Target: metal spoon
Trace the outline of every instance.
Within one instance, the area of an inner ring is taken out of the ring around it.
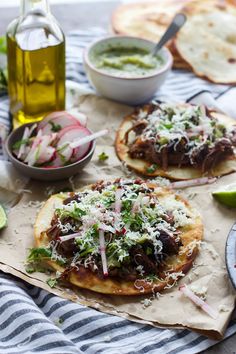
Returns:
[[[155,46],[152,51],[151,54],[153,56],[157,55],[157,54],[162,47],[179,31],[186,21],[187,17],[182,13],[181,13],[176,14],[176,15],[164,34],[163,35],[159,41]]]

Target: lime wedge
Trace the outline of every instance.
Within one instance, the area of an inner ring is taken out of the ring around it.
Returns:
[[[0,204],[0,229],[4,228],[5,226],[6,228],[7,222],[7,217],[4,209]]]
[[[235,183],[228,185],[219,189],[212,193],[213,197],[218,201],[223,204],[230,207],[236,208],[236,183]]]

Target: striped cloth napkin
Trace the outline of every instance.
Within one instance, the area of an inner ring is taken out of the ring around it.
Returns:
[[[181,330],[167,329],[158,329],[148,325],[140,324],[118,317],[105,314],[58,297],[6,274],[0,272],[0,354],[24,354],[28,353],[59,354],[76,354],[80,353],[91,354],[142,354],[147,353],[154,354],[190,354],[197,353],[217,343],[217,342],[185,329]],[[202,103],[211,103],[226,112],[235,97],[235,89],[230,95],[232,99],[223,100],[224,93],[228,88],[222,85],[215,85],[195,77],[192,73],[180,71],[173,71],[166,82],[156,96],[157,100],[188,101],[192,99],[198,100]],[[94,39],[105,34],[99,29],[94,29],[87,32],[76,31],[71,33],[67,38],[67,79],[76,83],[75,87],[84,92],[92,92],[84,72],[82,62],[82,52],[85,46]],[[2,139],[10,127],[8,113],[8,97],[3,95],[0,99],[0,132]],[[226,333],[225,338],[236,332],[236,321],[232,319]],[[0,158],[5,160],[1,149]]]

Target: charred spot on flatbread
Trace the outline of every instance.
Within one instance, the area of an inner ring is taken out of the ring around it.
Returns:
[[[122,295],[137,295],[160,291],[168,288],[175,284],[179,278],[183,277],[191,267],[198,252],[198,247],[203,235],[203,227],[200,216],[189,204],[185,199],[173,193],[170,189],[161,187],[153,183],[147,183],[139,179],[135,180],[126,180],[118,179],[110,182],[100,182],[75,193],[52,196],[45,204],[37,216],[34,231],[37,247],[50,249],[52,255],[48,262],[52,268],[61,273],[63,278],[76,286],[105,294]],[[97,230],[99,227],[103,228],[108,266],[108,276],[104,276],[101,261]],[[63,242],[67,236],[76,232],[78,237],[70,238]],[[90,220],[96,215],[96,228]],[[86,242],[90,243],[88,247],[79,246]],[[120,202],[120,212],[114,204]],[[62,264],[56,260],[64,258],[65,263]],[[78,214],[72,214],[76,209]],[[117,200],[117,189],[119,196]]]
[[[161,176],[177,180],[181,180],[197,178],[204,175],[213,176],[219,176],[230,173],[236,170],[236,161],[234,148],[236,134],[235,121],[228,116],[209,110],[202,106],[195,106],[188,104],[154,104],[146,105],[135,111],[130,116],[125,117],[117,133],[115,146],[117,155],[128,167],[145,176]]]

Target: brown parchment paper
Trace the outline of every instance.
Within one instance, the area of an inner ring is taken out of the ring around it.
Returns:
[[[102,128],[108,127],[110,131],[109,135],[100,139],[97,144],[96,150],[91,163],[85,168],[83,172],[68,181],[58,182],[53,184],[31,181],[28,187],[29,191],[23,194],[19,202],[11,209],[9,216],[8,227],[0,233],[0,269],[5,272],[10,273],[34,285],[42,288],[60,296],[97,309],[104,312],[117,315],[131,320],[148,324],[159,327],[173,327],[177,328],[186,327],[217,339],[222,338],[229,322],[235,303],[236,293],[231,284],[225,266],[225,246],[227,235],[236,217],[236,211],[220,205],[211,197],[211,191],[216,189],[220,186],[234,182],[236,177],[236,173],[221,178],[215,183],[211,185],[188,188],[180,192],[186,197],[190,199],[192,204],[198,209],[202,216],[204,224],[204,241],[199,254],[192,269],[178,284],[184,283],[199,288],[206,287],[207,302],[218,312],[218,318],[214,320],[197,307],[179,292],[178,286],[163,292],[161,296],[151,300],[150,306],[144,308],[141,300],[152,296],[134,296],[130,297],[112,296],[107,296],[80,289],[65,289],[57,287],[52,289],[45,283],[49,276],[41,273],[26,274],[25,263],[29,248],[34,247],[33,226],[37,212],[50,193],[54,193],[68,187],[76,189],[80,187],[94,182],[99,179],[110,179],[120,176],[127,176],[127,172],[117,158],[113,148],[115,132],[123,116],[131,111],[131,108],[94,96],[90,95],[81,97],[79,104],[80,110],[88,115],[90,128],[95,131]],[[109,155],[109,159],[103,163],[99,162],[98,155],[104,151]]]

